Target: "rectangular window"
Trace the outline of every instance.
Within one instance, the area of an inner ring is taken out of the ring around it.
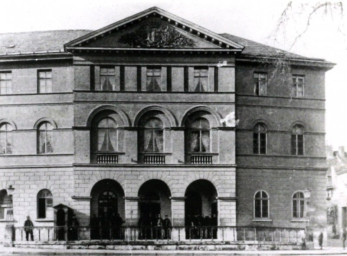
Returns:
[[[99,90],[102,91],[114,91],[116,86],[115,75],[115,68],[113,67],[101,67],[100,70],[100,86]]]
[[[292,80],[292,97],[303,97],[304,95],[304,76],[293,75]]]
[[[162,91],[161,88],[161,68],[159,67],[149,67],[150,68],[147,68],[146,78],[147,76],[146,87],[146,91],[153,92],[158,92]]]
[[[193,86],[190,91],[197,92],[205,92],[209,91],[208,86],[208,68],[206,67],[195,67],[194,70],[194,81]]]
[[[10,72],[0,72],[0,95],[11,94],[12,94],[12,73]]]
[[[260,96],[267,95],[267,74],[265,73],[254,73],[254,93],[256,96]]]
[[[52,91],[52,71],[50,70],[40,70],[42,71],[38,71],[38,83],[39,93],[51,93]]]

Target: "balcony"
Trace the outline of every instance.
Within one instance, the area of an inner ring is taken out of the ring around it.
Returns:
[[[166,160],[166,153],[161,153],[157,152],[149,153],[145,152],[147,153],[142,153],[142,158],[141,156],[142,163],[147,164],[165,164]]]
[[[196,153],[192,153],[188,154],[188,159],[187,159],[190,164],[212,164],[213,162],[213,155],[216,155],[216,153],[209,153],[200,152]]]
[[[93,162],[99,164],[114,164],[118,163],[119,153],[95,153],[93,159],[94,157]]]

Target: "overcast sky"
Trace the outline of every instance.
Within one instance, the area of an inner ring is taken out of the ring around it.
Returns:
[[[10,0],[1,2],[0,17],[0,33],[49,30],[72,29],[97,29],[153,6],[157,6],[179,16],[218,33],[225,32],[289,50],[310,57],[319,57],[337,63],[336,67],[327,73],[326,82],[327,112],[327,143],[336,147],[340,145],[347,146],[347,74],[347,22],[346,15],[342,16],[336,8],[323,10],[312,16],[309,28],[305,34],[292,46],[295,36],[305,29],[308,15],[317,1],[307,0],[294,0],[285,27],[275,34],[279,19],[289,0],[154,0],[55,0]],[[339,1],[330,0],[331,4]],[[347,1],[342,1],[345,5]]]

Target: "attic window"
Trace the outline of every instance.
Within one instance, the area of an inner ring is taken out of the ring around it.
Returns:
[[[198,92],[204,92],[209,91],[208,84],[208,68],[206,67],[195,67],[194,70],[194,83],[192,89],[191,87],[191,91]]]
[[[147,80],[146,87],[147,91],[156,92],[161,91],[161,68],[159,67],[150,67],[148,68],[147,69]]]
[[[116,84],[115,77],[115,68],[113,67],[101,67],[100,70],[100,86],[99,90],[104,91],[114,91],[115,89]]]

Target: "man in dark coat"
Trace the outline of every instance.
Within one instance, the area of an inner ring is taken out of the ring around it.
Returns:
[[[33,234],[33,230],[34,226],[32,220],[31,222],[30,216],[27,216],[27,220],[24,223],[24,228],[26,235],[26,239],[28,242],[29,238],[29,234],[31,238],[31,241],[35,240],[34,239]]]
[[[169,220],[168,215],[165,215],[165,219],[163,220],[164,236],[165,239],[170,239],[171,237],[171,229],[172,227],[170,219]]]
[[[318,237],[318,240],[321,251],[323,248],[323,232],[321,232]]]
[[[347,237],[347,235],[346,228],[343,229],[342,237],[342,241],[343,249],[345,249],[345,244]]]

